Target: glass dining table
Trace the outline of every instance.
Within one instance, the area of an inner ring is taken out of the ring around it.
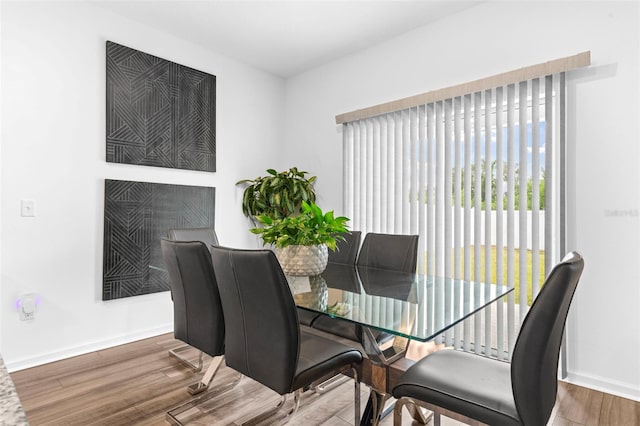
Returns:
[[[384,404],[389,397],[393,383],[389,383],[389,367],[404,357],[410,342],[426,342],[434,340],[446,331],[510,293],[514,289],[506,286],[416,273],[406,273],[330,262],[322,275],[307,277],[287,277],[297,307],[306,310],[350,322],[361,328],[361,344],[367,356],[368,368],[373,370],[373,374],[363,374],[370,379],[362,381],[373,389],[361,424],[377,424],[382,415]],[[387,339],[380,339],[380,335],[387,335]]]

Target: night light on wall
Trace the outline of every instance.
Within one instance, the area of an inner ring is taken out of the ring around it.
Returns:
[[[35,313],[42,300],[40,295],[33,293],[30,293],[22,295],[15,300],[15,307],[18,312],[20,316],[20,320],[26,321],[29,320],[33,320],[35,317]]]

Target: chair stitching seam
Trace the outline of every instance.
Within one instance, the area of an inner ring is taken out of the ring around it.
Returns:
[[[231,251],[229,257],[236,288],[238,292],[238,298],[241,311],[242,325],[244,332],[244,347],[248,348],[247,331],[245,316],[245,310],[242,295],[242,293],[238,284],[239,283],[236,271],[236,266]],[[250,368],[249,357],[249,352],[247,349],[245,352],[245,368],[250,372],[248,373],[253,374]]]

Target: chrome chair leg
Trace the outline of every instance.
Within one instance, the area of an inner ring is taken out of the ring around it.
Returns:
[[[309,389],[317,394],[321,395],[343,384],[350,380],[354,379],[355,403],[355,424],[360,425],[360,383],[356,369],[352,367],[353,378],[341,373],[336,374],[321,382],[316,384],[312,384]]]
[[[360,383],[357,370],[355,368],[351,368],[353,373],[354,385],[354,425],[360,425]],[[304,391],[302,388],[294,392],[294,406],[289,412],[283,425],[289,423],[293,417],[294,417],[298,410],[301,398]],[[322,394],[324,392],[317,392],[318,394]]]
[[[198,363],[197,365],[193,363],[186,358],[180,355],[180,353],[193,348],[188,345],[184,345],[177,348],[168,350],[169,355],[175,358],[183,364],[195,372],[200,372],[203,367],[203,361],[204,353],[201,351],[199,351]]]
[[[352,367],[351,369],[353,373],[354,385],[354,425],[360,425],[360,382],[358,377],[358,373],[356,368]],[[282,420],[286,420],[280,425],[288,424],[298,411],[299,405],[305,389],[300,389],[294,392],[294,406],[289,412]],[[318,392],[312,388],[311,389],[316,393],[320,395],[325,392]],[[349,379],[351,377],[345,376]]]
[[[434,426],[440,424],[440,413],[430,412],[429,416],[425,416],[420,407],[415,405],[411,405],[407,407],[407,408],[412,417],[416,421],[420,424],[425,425],[433,418],[434,420]]]
[[[404,398],[399,398],[396,402],[394,409],[393,426],[397,426],[402,424],[402,408],[407,404],[412,402]]]
[[[293,392],[294,399],[293,406],[286,414],[272,423],[282,426],[288,424],[297,413],[299,408],[304,390],[303,389],[299,389]],[[272,409],[262,413],[243,423],[242,426],[253,426],[275,415],[283,407],[288,395],[283,395],[278,405]]]
[[[445,410],[440,407],[411,398],[407,397],[402,397],[396,401],[396,405],[394,411],[394,419],[393,426],[400,426],[402,423],[402,409],[405,405],[408,411],[415,420],[422,424],[427,424],[432,418],[434,426],[441,426],[441,415],[444,415],[453,419],[464,423],[471,426],[488,426],[483,423],[478,421],[448,410]],[[426,417],[421,410],[421,407],[429,411],[429,413]]]
[[[360,423],[361,414],[360,413],[360,383],[357,371],[354,367],[352,369],[354,376],[354,411],[355,415],[354,418],[354,426],[358,426]]]
[[[351,379],[350,377],[341,374],[337,374],[322,382],[316,385],[314,385],[310,388],[316,393],[321,394],[325,393],[341,385]]]
[[[173,408],[167,412],[165,418],[170,424],[179,426],[183,424],[178,419],[179,415],[203,402],[211,399],[232,389],[239,384],[244,375],[238,374],[234,380],[212,389],[209,393],[187,401]],[[209,389],[209,386],[218,370],[225,356],[218,356],[213,359],[202,380],[196,384],[189,386],[188,389],[189,393],[193,395],[199,394]]]
[[[300,402],[300,400],[302,396],[303,391],[304,390],[300,389],[294,392],[294,405],[291,410],[287,413],[283,420],[285,421],[281,424],[283,425],[288,424],[291,419],[295,416],[299,408]]]
[[[166,413],[166,421],[173,425],[180,426],[183,425],[178,418],[179,415],[229,390],[238,384],[243,376],[241,373],[234,382],[214,389],[207,393],[184,403],[174,408]],[[221,356],[213,359],[211,364],[200,382],[191,386],[189,391],[195,390],[200,393],[207,389],[209,384],[222,363],[223,357]],[[254,426],[277,414],[285,405],[288,394],[282,396],[278,404],[274,407],[240,424],[243,426]],[[293,406],[284,416],[280,416],[276,421],[278,425],[284,425],[290,422],[293,417],[297,414],[304,391],[304,389],[299,389],[293,392],[294,398]],[[360,425],[360,382],[356,368],[352,368],[354,381],[354,425]]]
[[[279,403],[273,408],[257,415],[246,422],[242,423],[242,426],[252,426],[258,424],[268,418],[276,414],[284,405],[286,401],[288,395],[286,394],[281,396]]]
[[[188,386],[188,390],[191,395],[195,395],[203,392],[207,390],[210,384],[221,365],[224,358],[223,356],[218,356],[213,358],[209,367],[205,373],[202,378],[198,383]]]
[[[232,389],[239,384],[243,376],[240,373],[234,381],[215,388],[208,393],[187,401],[173,408],[166,413],[165,418],[168,423],[177,426],[182,426],[183,424],[178,418],[179,415],[195,407],[200,404],[216,397]]]

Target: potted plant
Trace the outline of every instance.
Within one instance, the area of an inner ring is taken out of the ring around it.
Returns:
[[[244,215],[250,218],[255,223],[254,218],[261,215],[273,218],[282,218],[300,212],[301,202],[315,203],[316,195],[313,186],[317,176],[306,177],[308,172],[298,170],[295,166],[287,170],[279,172],[273,169],[267,169],[268,176],[261,176],[254,179],[246,179],[238,181],[235,185],[248,184],[243,193],[242,208]]]
[[[300,214],[277,218],[266,215],[262,215],[255,217],[263,227],[251,228],[251,232],[261,236],[264,245],[269,244],[274,245],[276,254],[285,273],[291,275],[304,275],[311,276],[320,274],[325,268],[328,260],[328,249],[336,250],[337,241],[345,239],[342,234],[348,232],[347,226],[348,218],[341,216],[335,216],[333,210],[325,213],[315,204],[302,201]]]

